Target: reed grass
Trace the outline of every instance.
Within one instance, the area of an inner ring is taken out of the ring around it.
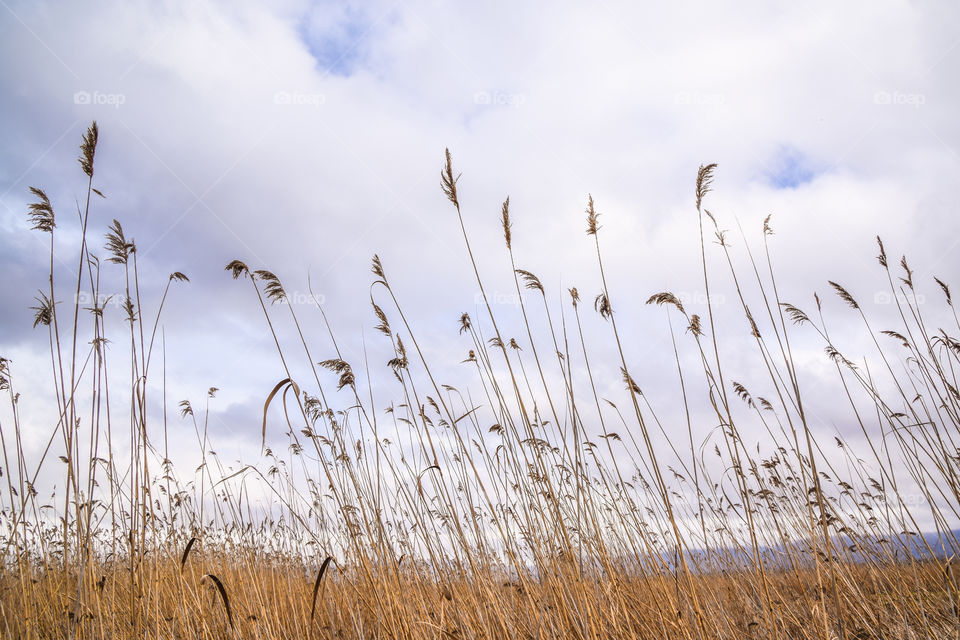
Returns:
[[[211,387],[202,412],[184,399],[178,413],[195,429],[202,464],[194,471],[171,461],[165,394],[162,420],[150,413],[156,339],[170,288],[190,282],[182,272],[171,272],[154,313],[142,297],[136,243],[116,220],[107,225],[102,261],[98,258],[95,171],[98,130],[95,122],[82,138],[80,159],[87,191],[76,223],[62,221],[43,189],[34,188],[27,214],[34,231],[49,234],[50,276],[36,296],[34,327],[47,332],[55,415],[41,456],[27,451],[14,363],[0,357],[0,385],[10,400],[1,422],[3,567],[0,573],[0,633],[7,638],[764,638],[768,639],[960,638],[960,599],[955,564],[960,503],[960,338],[960,325],[946,281],[919,282],[905,257],[893,268],[879,238],[878,277],[895,312],[896,326],[879,330],[854,292],[831,280],[830,289],[847,308],[827,314],[818,295],[811,314],[780,296],[770,218],[764,220],[758,254],[743,235],[744,271],[716,217],[706,207],[718,167],[705,164],[696,175],[690,228],[699,234],[705,305],[691,305],[670,291],[638,298],[663,309],[673,353],[678,394],[670,407],[654,407],[640,385],[650,372],[629,356],[640,338],[621,309],[636,291],[611,291],[603,249],[607,228],[617,225],[587,196],[586,229],[601,286],[591,312],[574,287],[559,305],[539,278],[522,264],[508,197],[500,210],[505,253],[520,307],[504,310],[491,304],[466,226],[483,223],[465,214],[449,149],[440,176],[483,302],[479,319],[462,313],[458,326],[471,386],[460,389],[439,379],[448,366],[429,361],[432,335],[413,326],[380,258],[374,255],[369,299],[377,332],[391,357],[384,363],[348,362],[319,303],[308,321],[298,316],[278,275],[235,259],[225,270],[248,286],[277,349],[276,385],[264,391],[259,462],[228,470],[213,452],[209,424]],[[829,438],[809,418],[817,400],[798,363],[799,344],[818,340],[836,377],[825,382],[848,403],[836,408],[858,432]],[[752,380],[732,380],[721,344],[730,336],[749,339],[759,365]],[[81,240],[70,279],[55,278],[60,224],[75,224]],[[110,268],[123,273],[122,334],[105,317],[118,311],[101,296],[101,271]],[[837,335],[854,333],[875,351],[867,361],[848,359]],[[619,395],[606,399],[599,380],[613,370],[623,380]],[[916,289],[934,284],[941,297],[937,305],[920,304]],[[62,490],[54,500],[36,490],[38,479],[56,479]],[[720,289],[734,302],[720,313],[710,293]],[[501,332],[522,324],[521,338]]]

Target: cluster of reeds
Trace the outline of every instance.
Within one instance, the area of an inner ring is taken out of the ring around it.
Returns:
[[[186,474],[171,462],[164,394],[162,424],[150,413],[161,314],[170,286],[188,279],[174,271],[153,311],[141,299],[136,244],[114,220],[107,230],[104,260],[123,272],[125,332],[114,336],[100,288],[102,264],[91,238],[97,124],[82,139],[80,163],[87,180],[75,274],[66,284],[54,279],[58,218],[44,190],[34,188],[29,220],[50,239],[50,280],[38,293],[34,325],[47,331],[57,418],[41,456],[28,455],[13,365],[0,358],[0,384],[11,402],[1,424],[3,566],[0,582],[0,633],[9,638],[217,638],[221,637],[442,638],[940,638],[960,635],[960,597],[953,562],[960,504],[960,393],[955,370],[960,361],[959,325],[948,285],[937,278],[949,326],[932,326],[906,258],[893,268],[878,238],[880,274],[896,307],[899,327],[878,331],[851,291],[829,283],[849,309],[842,326],[862,324],[862,337],[876,348],[872,360],[855,364],[833,340],[818,297],[812,314],[779,297],[767,218],[759,258],[747,248],[750,271],[737,271],[725,233],[704,205],[717,167],[701,166],[694,186],[706,304],[688,310],[678,295],[662,291],[645,301],[666,308],[679,392],[674,406],[655,408],[640,389],[645,367],[629,358],[635,334],[625,334],[618,293],[608,288],[600,215],[591,196],[586,202],[586,239],[595,249],[600,291],[585,305],[575,287],[558,307],[536,274],[516,266],[509,198],[500,212],[506,252],[519,302],[520,337],[503,334],[503,311],[490,304],[467,231],[450,153],[446,153],[440,184],[456,216],[484,304],[480,318],[462,314],[459,326],[473,380],[469,389],[446,384],[426,356],[429,338],[412,327],[379,257],[373,257],[369,305],[391,358],[382,364],[347,362],[321,305],[306,319],[299,317],[277,275],[233,260],[226,271],[250,287],[278,351],[277,385],[264,393],[261,463],[229,470],[212,451],[208,429],[210,388],[202,414],[184,399],[179,415],[194,426],[203,464]],[[838,408],[858,430],[855,444],[815,429],[796,358],[798,340],[820,339],[847,405]],[[743,327],[755,347],[763,398],[729,376],[720,340]],[[723,327],[710,291],[727,289],[744,323]],[[613,370],[623,379],[617,397],[603,398],[597,374]],[[587,338],[608,340],[615,362],[597,361]],[[60,476],[60,493],[51,497],[36,490],[38,479]],[[729,270],[712,273],[707,251],[719,251]],[[583,329],[589,313],[597,313],[605,335]],[[272,449],[278,424],[285,426],[286,450]],[[762,446],[742,435],[761,432]]]

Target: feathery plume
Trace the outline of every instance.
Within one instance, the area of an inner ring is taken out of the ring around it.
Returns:
[[[628,390],[638,395],[642,395],[641,389],[633,379],[625,368],[621,367],[621,371],[624,383],[626,384]]]
[[[238,260],[232,260],[225,268],[225,270],[230,271],[233,279],[238,279],[242,275],[246,276],[250,274],[249,269],[246,264]]]
[[[49,297],[42,291],[38,291],[39,295],[34,298],[39,305],[29,308],[35,312],[33,326],[35,328],[39,325],[49,326],[51,324],[53,315],[53,303]]]
[[[508,195],[502,205],[502,224],[506,246],[508,250],[512,248],[512,235],[511,231],[512,225],[509,214],[509,205],[510,199]]]
[[[902,345],[906,348],[910,348],[910,345],[906,338],[901,334],[895,331],[891,330],[884,330],[879,333],[894,338],[900,341]]]
[[[375,303],[371,296],[371,304],[375,314],[380,323],[373,328],[389,337],[392,333],[387,317],[383,310]]]
[[[732,386],[735,393],[740,399],[746,403],[748,407],[753,408],[754,406],[753,400],[751,396],[745,387],[740,383],[736,381],[732,381]]]
[[[524,282],[524,285],[527,289],[536,290],[544,294],[544,288],[538,278],[531,272],[521,269],[515,269],[516,272]]]
[[[900,263],[901,268],[903,269],[906,275],[900,279],[911,291],[914,289],[913,278],[913,271],[909,267],[905,256],[902,256]]]
[[[943,281],[936,277],[933,278],[940,287],[944,293],[948,305],[952,307],[952,299],[950,289],[948,285]]]
[[[787,303],[781,303],[781,306],[790,318],[793,323],[799,325],[810,321],[808,316],[803,311],[791,304]]]
[[[600,227],[598,225],[598,218],[600,214],[596,212],[592,195],[588,194],[588,205],[586,209],[587,217],[587,235],[595,235]]]
[[[264,283],[264,295],[273,303],[277,303],[282,302],[288,298],[277,276],[271,272],[266,270],[258,270],[253,273]]]
[[[106,248],[111,255],[107,261],[118,264],[127,264],[130,254],[135,250],[135,246],[132,241],[128,242],[126,239],[120,223],[115,218],[105,237],[107,241]]]
[[[757,325],[749,309],[749,307],[745,307],[745,313],[751,328],[751,335],[755,338],[761,338]]]
[[[453,176],[452,161],[451,155],[448,147],[445,151],[445,165],[441,172],[442,186],[443,191],[447,198],[459,209],[459,204],[456,184],[459,179],[460,173],[455,177]]]
[[[714,171],[717,166],[716,162],[705,165],[701,165],[698,170],[695,193],[696,195],[696,207],[700,211],[703,198],[711,191],[712,184],[714,176]]]
[[[601,293],[596,296],[594,305],[596,311],[600,313],[601,317],[608,320],[612,315],[613,311],[608,298],[605,293]]]
[[[878,235],[876,238],[878,245],[879,249],[879,253],[877,257],[879,264],[885,268],[888,266],[887,258],[884,246],[881,239]]]
[[[859,309],[859,305],[848,291],[840,285],[832,281],[827,281],[834,289],[841,299],[843,300],[854,309]]]
[[[392,368],[395,372],[399,372],[400,369],[407,369],[409,362],[405,348],[399,336],[397,336],[397,356],[388,361],[388,366]]]
[[[88,177],[92,178],[94,169],[94,160],[96,148],[98,141],[98,126],[94,120],[82,138],[82,143],[80,147],[81,154],[78,160],[84,172]]]
[[[28,205],[29,209],[29,217],[32,224],[32,229],[47,232],[52,232],[55,227],[55,218],[53,209],[48,197],[43,190],[35,187],[30,187],[30,192],[39,199],[39,201]]]
[[[675,306],[682,314],[687,315],[681,302],[674,294],[667,292],[662,292],[652,295],[647,299],[646,304],[653,304],[662,305],[667,304]]]
[[[371,270],[379,279],[379,281],[388,286],[387,281],[381,261],[378,255],[375,254],[372,259],[372,263]]]
[[[341,359],[337,358],[327,360],[317,363],[322,367],[327,369],[340,375],[337,389],[339,390],[346,386],[353,386],[355,381],[355,377],[351,367],[348,363]]]

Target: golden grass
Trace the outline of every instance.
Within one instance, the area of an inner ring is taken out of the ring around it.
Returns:
[[[143,572],[149,578],[131,599],[129,576],[123,564],[102,564],[96,571],[107,579],[94,585],[82,604],[75,600],[77,578],[59,570],[28,572],[25,588],[13,573],[3,575],[0,626],[4,637],[85,638],[134,637],[131,620],[152,638],[276,637],[395,638],[445,637],[468,638],[632,638],[697,636],[698,625],[690,605],[689,589],[696,589],[707,638],[750,638],[754,637],[819,638],[820,596],[813,573],[770,572],[768,579],[778,628],[766,628],[761,595],[739,574],[697,576],[679,592],[674,576],[667,580],[621,573],[584,581],[575,566],[559,564],[544,579],[518,581],[492,575],[436,581],[427,569],[338,570],[325,577],[312,620],[313,567],[295,559],[279,559],[252,551],[208,552],[209,559],[192,558],[191,564],[205,563],[206,570],[219,576],[232,604],[235,627],[233,634],[215,585],[207,584],[196,566],[180,571],[177,559],[167,556],[150,562]],[[952,637],[957,627],[952,597],[939,566],[927,563],[915,566],[909,589],[897,583],[905,576],[896,568],[846,567],[844,577],[857,583],[842,591],[850,638]]]

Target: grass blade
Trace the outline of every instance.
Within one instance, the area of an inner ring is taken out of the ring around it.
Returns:
[[[316,578],[313,590],[312,602],[310,618],[311,622],[313,621],[315,613],[317,597],[323,576],[324,576],[327,568],[333,557],[328,556],[321,565]]]

